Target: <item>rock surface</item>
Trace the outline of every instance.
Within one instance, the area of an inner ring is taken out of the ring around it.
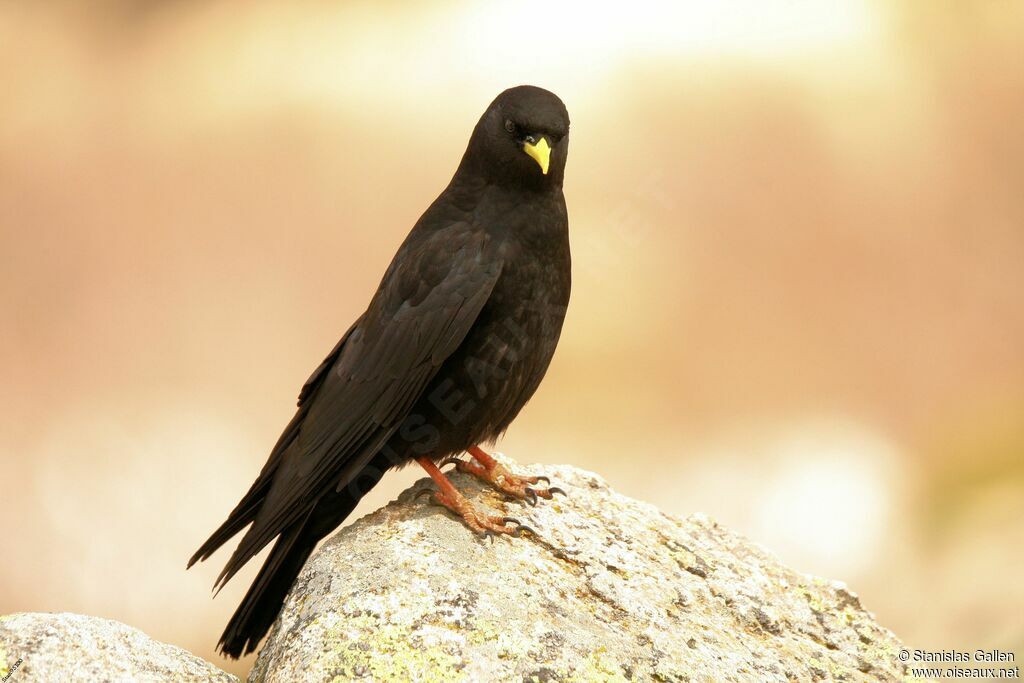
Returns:
[[[520,467],[508,461],[517,470],[546,475],[569,494],[533,507],[503,500],[470,477],[453,473],[452,480],[478,505],[501,510],[535,529],[537,536],[479,538],[441,508],[412,498],[431,483],[421,480],[392,503],[336,534],[306,564],[250,675],[250,682],[339,681],[784,681],[891,681],[905,676],[897,656],[901,643],[862,608],[858,598],[841,584],[796,573],[757,546],[701,515],[678,519],[616,493],[599,476],[567,466]]]
[[[14,683],[88,682],[105,681],[120,683],[163,683],[167,681],[233,683],[239,679],[184,650],[152,639],[140,631],[112,620],[67,613],[20,613],[0,617],[0,679]]]

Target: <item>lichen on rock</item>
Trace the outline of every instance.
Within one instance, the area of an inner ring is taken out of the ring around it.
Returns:
[[[139,630],[111,620],[68,613],[19,613],[0,617],[0,677],[11,675],[9,681],[20,683],[65,683],[105,681],[120,683],[163,683],[169,681],[185,683],[237,683],[237,678],[185,650],[152,639]]]
[[[681,520],[618,494],[599,476],[568,466],[519,466],[506,459],[517,470],[546,475],[569,494],[533,507],[505,500],[470,477],[453,473],[453,481],[478,506],[488,506],[515,517],[536,531],[536,536],[480,538],[439,507],[412,500],[430,481],[421,480],[395,501],[337,533],[316,552],[299,576],[249,678],[251,683],[314,681],[656,681],[888,681],[903,678],[899,641],[863,609],[857,597],[843,585],[797,573],[754,544],[700,514]]]

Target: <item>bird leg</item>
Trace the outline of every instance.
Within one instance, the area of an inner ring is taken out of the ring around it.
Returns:
[[[547,484],[551,481],[545,476],[530,477],[524,477],[513,474],[510,470],[477,446],[473,446],[467,451],[479,464],[469,461],[458,461],[456,467],[461,472],[468,473],[488,483],[494,488],[508,495],[526,501],[532,505],[536,505],[538,497],[548,499],[552,498],[554,493],[566,494],[562,489],[555,487],[533,487],[542,480]]]
[[[493,534],[510,534],[522,530],[534,533],[532,529],[521,524],[514,518],[497,515],[488,515],[478,512],[470,502],[451,482],[430,458],[422,457],[416,460],[431,477],[437,485],[439,490],[433,494],[433,501],[447,508],[462,518],[473,532],[486,536]]]

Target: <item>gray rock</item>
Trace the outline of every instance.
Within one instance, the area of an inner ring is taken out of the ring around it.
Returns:
[[[111,620],[68,613],[20,613],[0,617],[0,679],[14,683],[88,682],[161,683],[168,681],[232,683],[238,679],[184,650],[152,639],[139,630]]]
[[[514,466],[517,470],[546,475],[569,494],[533,507],[504,500],[468,476],[453,474],[453,481],[480,507],[488,506],[535,528],[537,537],[481,539],[441,508],[412,498],[430,482],[423,479],[387,506],[334,535],[306,564],[250,675],[250,682],[341,681],[759,681],[892,681],[905,676],[898,658],[900,642],[863,609],[857,596],[841,584],[797,573],[749,541],[698,514],[681,520],[613,492],[599,476],[567,466]]]

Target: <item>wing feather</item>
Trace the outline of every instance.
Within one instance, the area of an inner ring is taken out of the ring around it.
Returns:
[[[413,233],[396,256],[368,310],[346,336],[346,340],[320,366],[300,394],[300,403],[307,411],[281,459],[264,502],[218,581],[222,585],[249,559],[285,529],[304,516],[321,496],[333,489],[340,490],[352,482],[398,428],[443,363],[462,343],[486,302],[501,274],[501,262],[488,259],[486,237],[465,224],[457,224],[418,240]]]

